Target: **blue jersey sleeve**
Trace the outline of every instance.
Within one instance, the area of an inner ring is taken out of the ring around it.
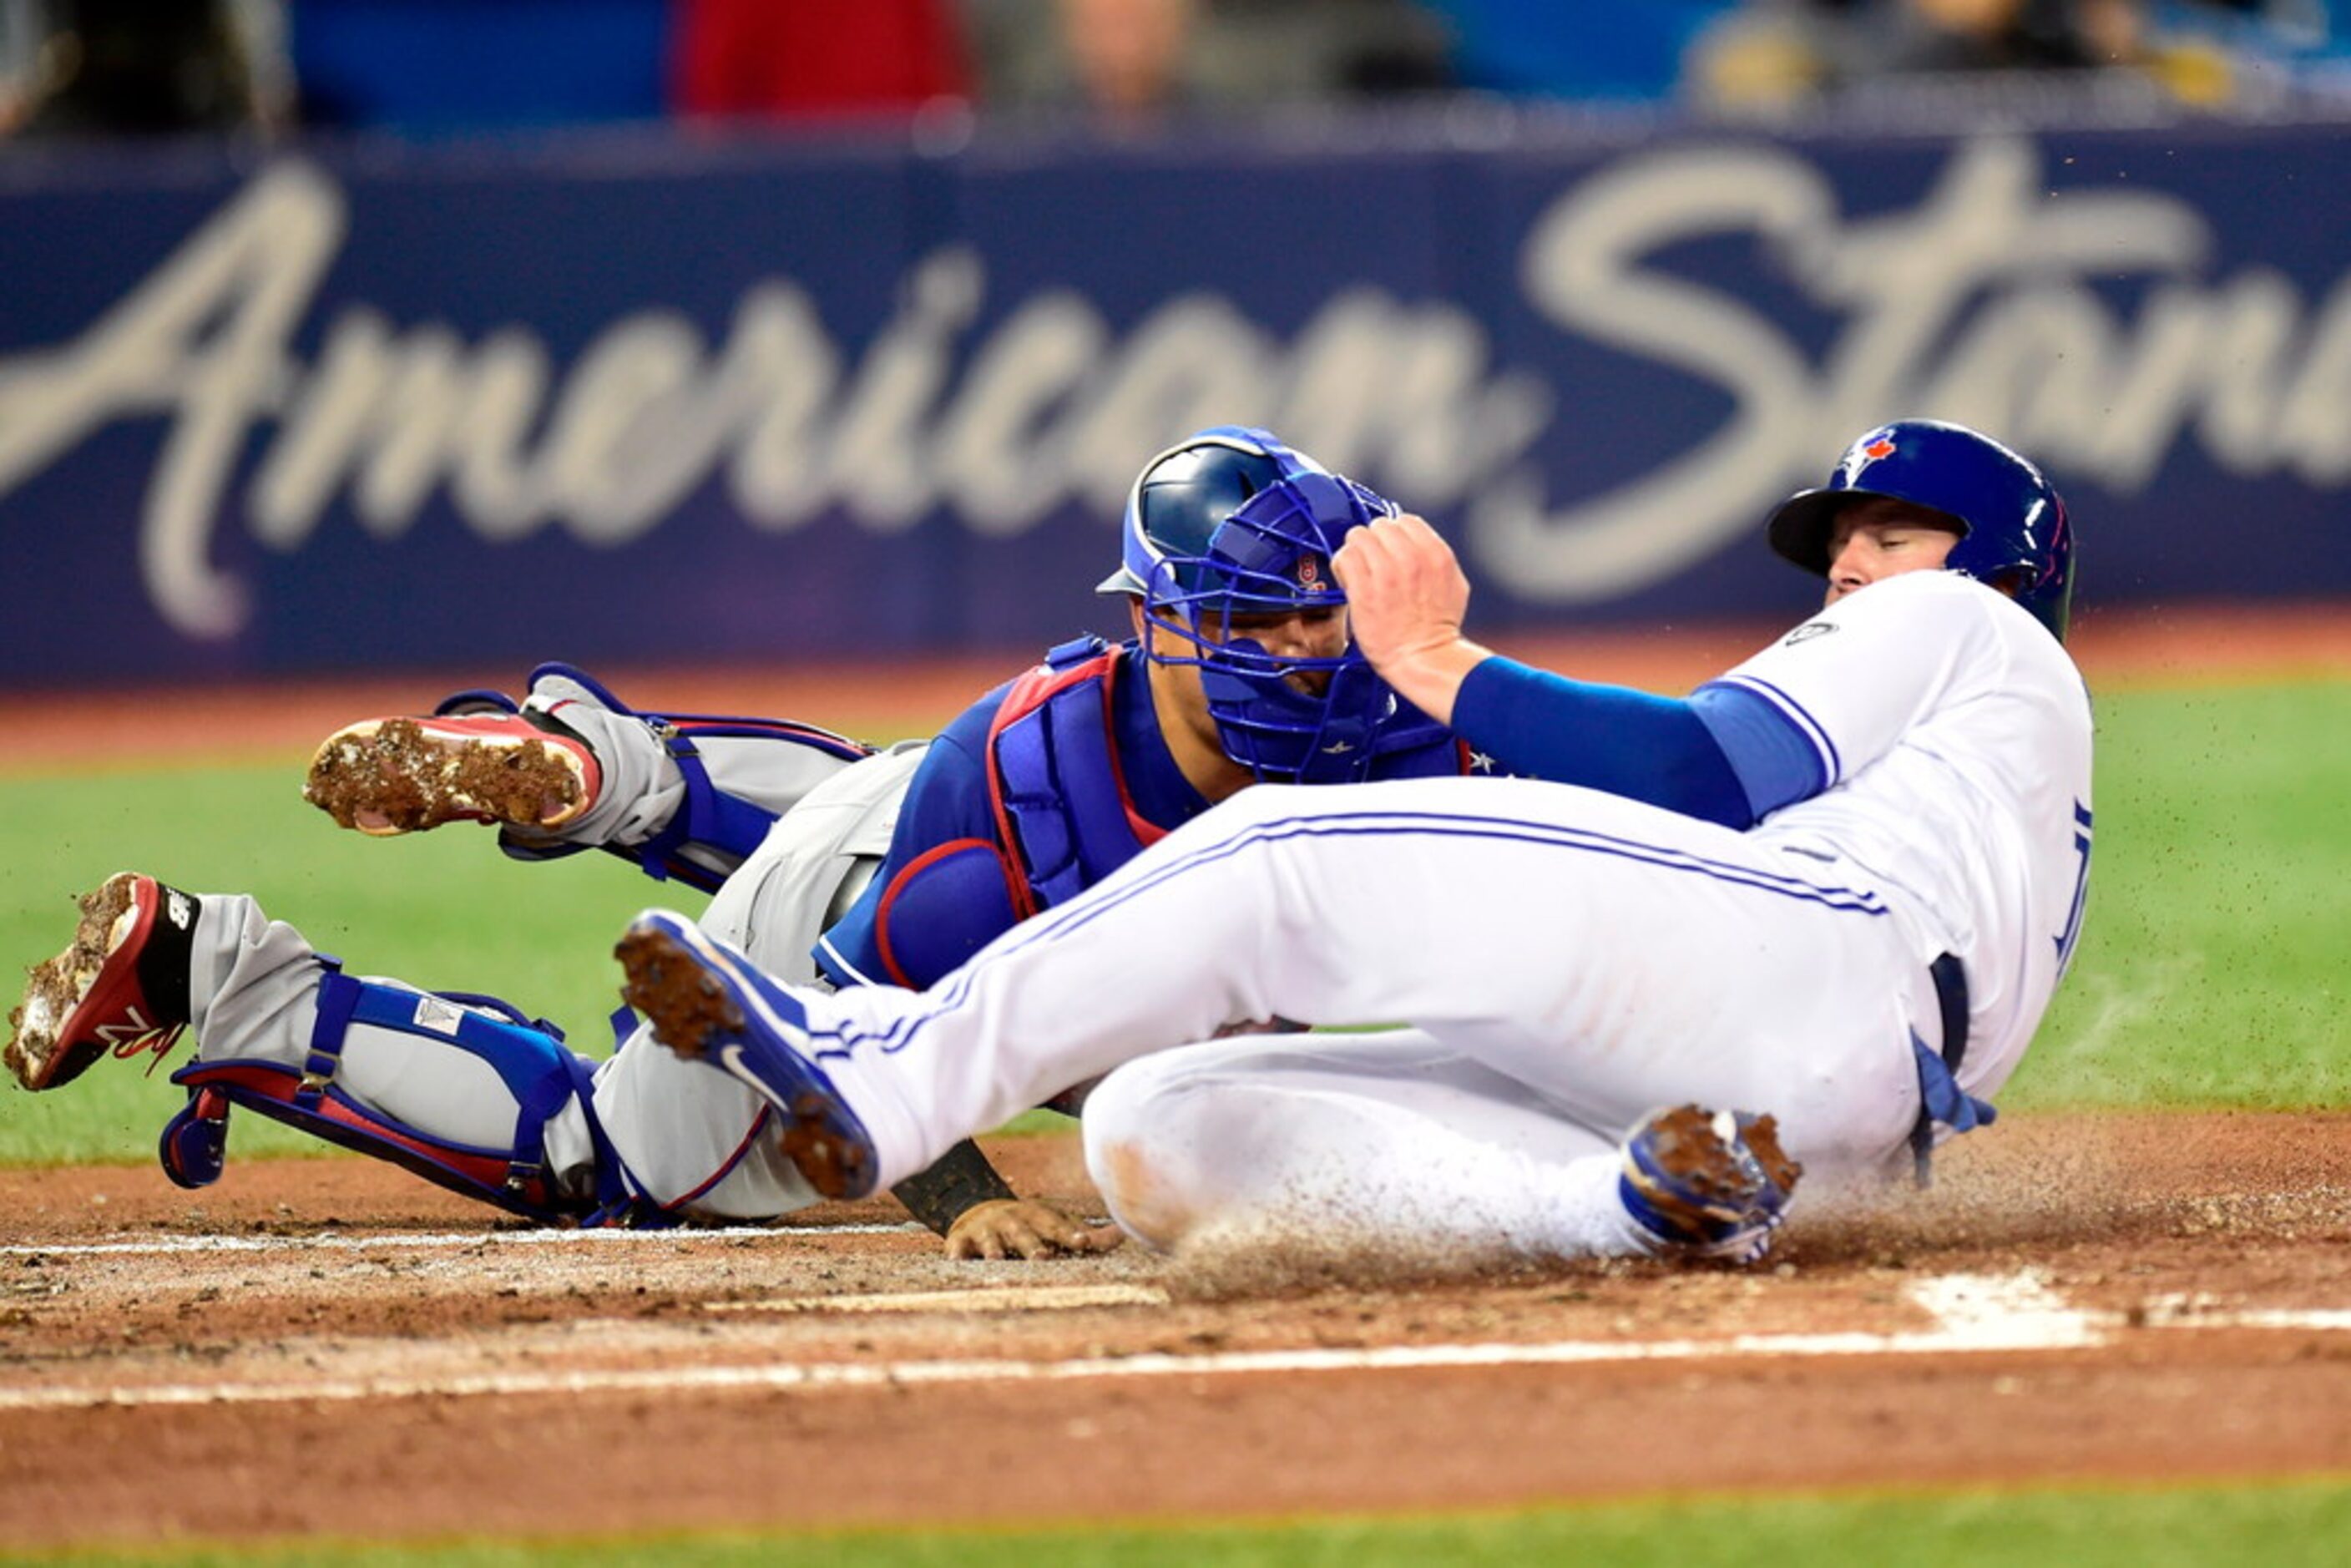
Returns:
[[[989,727],[1005,694],[999,687],[969,708],[934,742],[907,788],[886,858],[857,903],[821,937],[813,954],[818,967],[837,985],[880,983],[921,987],[940,977],[1015,922],[1015,915],[988,790],[985,757]]]
[[[1454,730],[1475,752],[1490,757],[1514,775],[1593,788],[1742,830],[1760,819],[1735,758],[1698,705],[1624,687],[1575,681],[1496,655],[1475,666],[1459,689],[1453,715]]]
[[[1693,693],[1688,703],[1736,772],[1754,821],[1782,807],[1821,793],[1831,781],[1809,737],[1782,711],[1753,691],[1732,685],[1708,685]]]

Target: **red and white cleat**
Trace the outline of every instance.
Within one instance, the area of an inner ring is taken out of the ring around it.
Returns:
[[[8,1014],[12,1036],[0,1057],[24,1087],[38,1092],[68,1082],[105,1055],[125,1060],[151,1056],[150,1072],[175,1043],[188,1020],[188,965],[198,906],[196,898],[137,873],[120,873],[79,899],[80,919],[73,939],[57,956],[30,967],[24,999]]]

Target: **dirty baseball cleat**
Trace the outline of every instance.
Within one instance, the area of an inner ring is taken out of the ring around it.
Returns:
[[[681,1057],[704,1061],[748,1084],[772,1105],[778,1116],[783,1152],[817,1192],[833,1200],[865,1197],[877,1186],[877,1152],[870,1134],[812,1057],[802,1009],[787,988],[769,979],[740,951],[705,932],[683,915],[649,909],[634,920],[614,949],[626,972],[623,998],[648,1019],[657,1041]]]
[[[319,746],[308,768],[303,796],[345,827],[378,837],[423,831],[454,821],[491,822],[530,831],[559,830],[590,810],[601,787],[601,768],[590,748],[578,737],[517,712],[484,712],[366,719],[337,730]]]
[[[1684,1105],[1653,1113],[1635,1127],[1625,1142],[1619,1196],[1643,1232],[1656,1239],[1659,1254],[1751,1262],[1765,1255],[1803,1168],[1782,1150],[1773,1117]]]
[[[11,1038],[5,1049],[5,1063],[26,1090],[42,1091],[67,1083],[109,1053],[121,1060],[151,1055],[150,1072],[171,1049],[189,1019],[189,962],[199,901],[144,875],[120,872],[78,900],[81,915],[72,942],[57,956],[30,967],[24,998],[9,1015]]]

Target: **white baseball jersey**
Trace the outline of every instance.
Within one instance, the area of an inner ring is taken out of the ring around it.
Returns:
[[[1813,743],[1829,789],[1773,814],[1754,831],[1792,850],[1840,855],[1865,870],[1914,936],[1922,961],[1949,951],[1966,963],[1973,1008],[1961,1086],[1989,1098],[2015,1069],[2062,976],[2080,927],[2091,851],[2091,721],[2087,694],[2073,662],[2035,620],[1998,592],[1954,573],[1928,570],[1891,578],[1837,602],[1719,679],[1766,698]]]

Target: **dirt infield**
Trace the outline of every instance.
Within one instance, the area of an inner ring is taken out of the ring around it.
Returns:
[[[1827,1207],[1792,1225],[1775,1267],[1750,1273],[1616,1263],[1479,1281],[1401,1279],[1397,1260],[1360,1260],[1352,1278],[1259,1271],[1239,1291],[1220,1264],[1139,1252],[1039,1264],[949,1264],[888,1205],[841,1206],[773,1232],[559,1233],[523,1231],[381,1166],[349,1159],[249,1163],[196,1197],[142,1169],[0,1174],[0,1530],[12,1546],[328,1533],[384,1539],[931,1521],[1033,1521],[1434,1509],[1667,1491],[2300,1474],[2343,1468],[2351,1442],[2351,1117],[2156,1116],[2010,1119],[1950,1151],[1938,1186],[1865,1221]],[[1089,1201],[1070,1138],[998,1141],[1015,1180],[1081,1207]]]
[[[2011,1116],[1949,1150],[1938,1186],[1861,1209],[1812,1192],[1770,1268],[1746,1272],[1619,1263],[1465,1279],[1394,1258],[1259,1262],[1120,1252],[1040,1264],[953,1264],[890,1203],[830,1207],[767,1231],[533,1232],[364,1159],[235,1162],[218,1186],[189,1195],[150,1168],[0,1172],[0,1539],[14,1548],[329,1535],[385,1540],[913,1521],[1040,1521],[1422,1510],[1684,1491],[2298,1475],[2351,1469],[2351,1114]],[[1,768],[81,768],[103,758],[291,753],[344,718],[411,708],[430,680],[236,692],[0,700]],[[2319,608],[2247,621],[2199,613],[2086,621],[2077,645],[2094,681],[2183,680],[2351,668],[2351,615]],[[916,731],[1003,673],[977,663],[909,672],[670,673],[662,685],[708,708],[833,714]],[[1510,647],[1596,677],[1673,685],[1722,667],[1758,638],[1733,628],[1679,641],[1655,635]],[[992,1151],[1019,1186],[1092,1207],[1071,1138],[998,1140]]]

